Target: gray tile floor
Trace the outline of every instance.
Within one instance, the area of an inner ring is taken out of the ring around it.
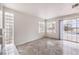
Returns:
[[[77,43],[66,41],[59,40],[47,38],[45,38],[37,40],[27,43],[17,46],[17,48],[19,52],[19,54],[24,55],[79,55],[79,43]]]

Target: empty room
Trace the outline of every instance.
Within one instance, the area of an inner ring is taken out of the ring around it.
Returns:
[[[0,55],[79,55],[79,3],[0,3]]]

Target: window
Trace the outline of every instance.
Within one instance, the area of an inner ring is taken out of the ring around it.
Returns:
[[[39,33],[44,33],[45,31],[45,22],[44,21],[40,21],[39,24]]]
[[[4,24],[5,29],[4,33],[5,31],[4,35],[5,43],[8,44],[12,43],[14,40],[13,41],[14,37],[14,14],[9,12],[5,12],[4,15],[4,21],[5,19]]]
[[[54,32],[52,33],[56,33],[56,22],[52,21],[54,22],[49,22],[48,20],[47,25],[47,32],[49,33]]]

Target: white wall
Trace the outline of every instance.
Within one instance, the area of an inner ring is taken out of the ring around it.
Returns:
[[[38,31],[39,27],[38,22],[42,20],[42,19],[37,17],[26,14],[21,13],[19,12],[15,12],[15,35],[14,33],[15,37],[15,44],[17,45],[21,44],[34,40],[41,38],[43,35],[44,34],[39,34]]]

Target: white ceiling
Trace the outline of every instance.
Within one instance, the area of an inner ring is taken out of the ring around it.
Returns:
[[[46,19],[59,16],[70,14],[79,12],[79,8],[77,8],[77,7],[72,9],[72,5],[74,4],[70,3],[11,3],[13,4],[10,3],[8,4],[3,4],[7,7],[21,12],[30,14],[34,16],[40,17],[41,18]]]

